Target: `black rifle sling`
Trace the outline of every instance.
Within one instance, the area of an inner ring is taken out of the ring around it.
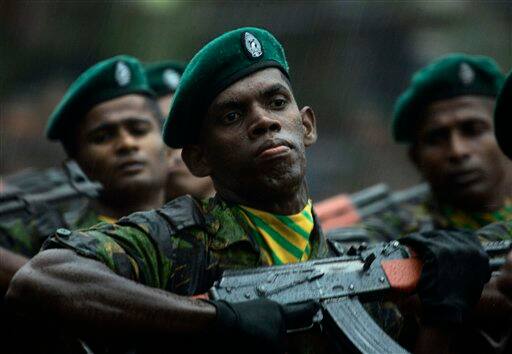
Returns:
[[[207,291],[213,282],[207,271],[209,259],[205,244],[189,232],[191,228],[197,228],[205,230],[208,218],[194,199],[187,195],[175,199],[169,202],[161,208],[153,211],[135,213],[119,220],[118,224],[139,227],[143,225],[147,232],[162,254],[171,261],[174,272],[168,282],[167,290],[182,295],[191,295]],[[192,247],[178,247],[181,239],[192,245]]]

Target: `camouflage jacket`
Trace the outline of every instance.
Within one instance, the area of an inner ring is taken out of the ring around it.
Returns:
[[[101,221],[99,213],[96,212],[90,203],[81,203],[80,207],[65,211],[50,209],[41,214],[34,216],[22,218],[18,218],[0,223],[0,246],[6,249],[25,256],[31,257],[38,253],[43,243],[50,234],[54,233],[57,228],[65,226],[71,229],[87,228],[93,226]]]
[[[241,269],[263,266],[264,262],[258,246],[251,236],[250,230],[239,210],[217,197],[208,200],[200,201],[187,197],[181,197],[170,202],[162,208],[153,211],[136,213],[121,219],[115,224],[100,223],[89,229],[76,231],[60,230],[45,243],[42,249],[61,248],[70,249],[83,256],[97,260],[105,264],[117,274],[149,286],[162,289],[182,295],[192,295],[207,292],[225,269]],[[320,353],[329,352],[325,339],[313,331],[296,336],[291,341],[290,353]],[[394,333],[400,326],[401,317],[393,310],[377,304],[368,308],[379,323]],[[316,218],[311,237],[311,258],[319,258],[331,255]]]
[[[493,213],[473,213],[437,203],[432,196],[418,203],[405,203],[367,219],[363,222],[352,227],[335,230],[327,234],[328,238],[332,237],[341,240],[361,242],[360,241],[376,242],[387,241],[399,238],[411,233],[439,229],[464,229],[472,231],[482,230],[478,232],[481,241],[493,241],[505,239],[512,239],[512,234],[506,231],[508,222],[512,220],[512,207],[508,204]],[[494,232],[484,231],[491,229],[484,226],[495,223]]]
[[[55,235],[48,239],[43,248],[68,248],[83,256],[100,261],[120,275],[152,287],[163,289],[182,295],[192,295],[206,292],[220,276],[223,270],[252,268],[264,265],[257,243],[252,238],[249,228],[238,210],[219,198],[214,198],[201,201],[185,196],[174,200],[157,210],[135,213],[121,219],[115,224],[100,223],[86,230],[77,230],[72,232],[60,229]],[[311,259],[328,256],[328,246],[320,229],[316,223],[311,236]]]
[[[136,213],[121,219],[115,224],[101,223],[87,230],[60,230],[45,243],[42,249],[59,248],[70,249],[83,256],[100,261],[118,274],[146,285],[185,295],[199,294],[208,290],[225,269],[240,269],[259,266],[263,264],[257,245],[251,237],[249,229],[235,208],[218,198],[202,201],[198,201],[185,196],[172,201],[162,208],[153,211]],[[395,307],[388,303],[370,303],[367,308],[384,329],[396,338],[400,332],[403,320]],[[317,336],[304,333],[289,352],[312,353],[326,352],[325,341]],[[328,256],[327,244],[316,222],[311,239],[312,245],[312,259]],[[506,223],[495,223],[479,231],[480,234],[490,238],[501,238],[512,233],[512,228]]]

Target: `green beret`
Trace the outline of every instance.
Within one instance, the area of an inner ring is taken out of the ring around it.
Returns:
[[[505,77],[495,61],[489,57],[454,53],[439,58],[413,75],[409,88],[401,94],[395,105],[392,124],[392,131],[394,139],[398,142],[411,143],[414,138],[414,131],[419,121],[423,116],[423,110],[432,102],[464,95],[478,95],[496,97]]]
[[[102,102],[107,101],[122,96],[130,94],[141,94],[154,97],[154,93],[150,88],[147,82],[142,65],[136,58],[124,55],[120,55],[100,62],[89,68],[76,79],[70,86],[62,99],[48,119],[45,131],[47,138],[51,140],[62,140],[62,137],[69,133],[69,128],[76,125],[81,118],[94,106]]]
[[[175,92],[179,83],[186,66],[187,65],[183,62],[171,60],[169,61],[165,61],[153,63],[145,65],[145,73],[150,86],[157,96],[164,96]]]
[[[196,141],[203,117],[208,107],[218,94],[237,81],[257,71],[267,68],[274,67],[279,69],[289,78],[289,69],[282,46],[272,34],[263,29],[247,27],[234,30],[226,33],[215,39],[202,48],[193,58],[187,66],[174,97],[170,112],[163,129],[163,138],[166,144],[175,148],[179,148]]]
[[[494,115],[494,130],[498,144],[502,150],[508,157],[512,159],[512,131],[510,125],[512,121],[512,73],[509,73],[502,88],[499,93],[496,103]]]

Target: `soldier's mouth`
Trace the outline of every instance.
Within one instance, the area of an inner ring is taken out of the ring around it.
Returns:
[[[480,170],[476,169],[472,169],[472,170],[461,171],[456,173],[452,173],[449,177],[452,184],[459,185],[467,185],[475,183],[479,181],[483,178],[483,175]]]
[[[280,140],[270,140],[262,144],[258,150],[256,151],[255,158],[259,160],[266,160],[275,158],[284,157],[288,155],[292,149],[289,143],[283,140],[279,139]]]
[[[141,171],[145,168],[145,162],[138,160],[132,160],[134,161],[129,161],[122,163],[118,165],[118,170],[123,173],[128,173],[132,174],[137,173]]]

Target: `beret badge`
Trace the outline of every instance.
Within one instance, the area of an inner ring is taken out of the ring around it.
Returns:
[[[242,37],[243,39],[243,45],[246,51],[250,58],[254,58],[255,59],[261,57],[263,54],[263,50],[260,41],[252,34],[248,32],[244,32]]]
[[[162,75],[162,79],[165,84],[171,89],[176,90],[180,80],[180,74],[178,73],[174,70],[170,69],[165,69]]]
[[[118,84],[122,87],[128,85],[130,82],[131,78],[131,74],[130,70],[126,64],[121,61],[116,64],[115,73],[115,79]]]
[[[465,86],[469,85],[474,81],[475,77],[475,73],[471,66],[466,63],[462,63],[460,64],[459,73],[459,77],[461,81]]]

